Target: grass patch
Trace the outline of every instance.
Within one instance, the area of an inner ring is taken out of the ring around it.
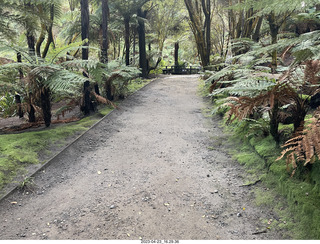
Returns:
[[[150,80],[138,78],[129,82],[127,87],[128,91],[128,93],[129,95],[140,89],[146,85],[150,83]]]
[[[56,150],[67,145],[66,139],[71,138],[76,135],[79,135],[87,130],[103,117],[111,112],[114,108],[107,106],[102,106],[97,113],[72,123],[60,125],[53,125],[40,131],[36,131],[24,132],[16,134],[10,134],[0,135],[0,195],[5,185],[12,182],[15,177],[19,175],[24,175],[26,172],[26,166],[33,164],[41,164],[39,157],[40,153],[49,156],[54,156],[50,149],[54,146]],[[133,93],[150,82],[149,80],[136,79],[136,80],[129,82],[128,88],[130,93]],[[114,103],[118,106],[118,101]]]
[[[57,126],[39,131],[24,132],[17,134],[12,134],[0,135],[0,150],[1,154],[0,161],[0,190],[7,184],[20,172],[29,164],[37,164],[41,163],[39,160],[39,153],[45,154],[49,157],[51,153],[49,149],[53,145],[61,148],[66,145],[66,138],[85,131],[99,119],[92,117],[87,117],[77,122]]]
[[[312,166],[306,167],[300,165],[295,175],[291,178],[286,166],[285,160],[276,161],[276,158],[280,155],[281,149],[274,141],[271,136],[264,137],[259,135],[247,137],[250,126],[241,122],[234,130],[234,136],[230,139],[235,142],[238,137],[238,143],[232,143],[237,147],[232,153],[234,158],[245,167],[248,174],[247,181],[251,182],[255,179],[261,179],[264,189],[272,189],[267,191],[258,187],[254,189],[256,200],[256,204],[262,206],[270,208],[278,215],[278,219],[271,221],[270,228],[276,228],[288,231],[291,239],[320,239],[320,209],[319,205],[320,199],[319,177],[320,169],[320,162],[315,162]]]

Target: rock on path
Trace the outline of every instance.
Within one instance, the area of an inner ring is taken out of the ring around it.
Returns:
[[[34,176],[36,189],[27,193],[15,192],[0,203],[0,239],[157,239],[164,240],[225,239],[280,239],[279,235],[270,229],[265,234],[266,226],[262,225],[262,220],[270,218],[271,212],[258,208],[252,204],[251,192],[241,186],[241,170],[224,151],[223,144],[210,149],[214,140],[225,138],[214,119],[204,117],[201,111],[206,106],[202,98],[197,95],[198,76],[167,76],[153,82],[123,102],[120,109],[113,112],[71,146],[56,157],[48,167]],[[252,234],[260,231],[264,232],[258,235]]]

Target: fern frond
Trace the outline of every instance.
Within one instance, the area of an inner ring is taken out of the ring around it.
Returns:
[[[80,86],[86,81],[89,79],[83,76],[66,70],[62,70],[57,70],[48,77],[44,83],[44,85],[48,86],[52,91],[60,92],[63,91],[67,91],[71,93],[75,92],[74,89]]]
[[[277,160],[281,159],[288,153],[286,161],[287,161],[287,164],[291,164],[294,170],[292,174],[293,175],[297,166],[297,162],[304,162],[303,165],[305,166],[310,163],[315,163],[315,157],[320,158],[320,107],[315,112],[313,116],[309,121],[310,122],[306,127],[300,134],[293,138],[287,141],[282,147],[288,147],[282,151],[281,156]]]
[[[107,99],[99,95],[94,92],[92,92],[92,93],[98,102],[102,104],[105,104],[113,106],[114,108],[118,108],[117,107],[114,103]]]

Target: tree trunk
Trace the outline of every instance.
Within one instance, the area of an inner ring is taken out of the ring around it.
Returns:
[[[41,46],[43,42],[45,39],[46,28],[45,24],[41,24],[41,31],[38,39],[36,45],[36,53],[38,57],[41,57]]]
[[[142,72],[142,75],[140,75],[144,78],[147,78],[147,62],[146,53],[145,34],[145,24],[143,20],[139,19],[138,22],[138,26],[139,44],[139,65]],[[146,11],[142,11],[142,9],[140,8],[137,13],[139,17],[144,18],[146,17]]]
[[[244,28],[243,33],[244,31],[243,37],[248,38],[250,38],[253,32],[254,28],[254,19],[250,17],[254,16],[253,15],[253,9],[251,8],[249,9],[248,9],[246,13],[246,17],[244,21],[245,22],[244,24]]]
[[[233,10],[231,9],[229,9],[228,12],[229,29],[229,36],[231,37],[229,37],[232,41],[235,37],[235,17],[233,13]],[[229,0],[228,4],[230,8],[232,5],[232,0]]]
[[[269,23],[270,31],[272,39],[272,44],[276,44],[277,42],[277,38],[280,26],[276,24],[276,20],[274,12],[272,12],[268,15],[267,19]],[[271,71],[273,74],[276,73],[277,65],[277,50],[274,50],[271,55],[272,55],[271,70]]]
[[[294,134],[301,130],[302,131],[304,127],[304,123],[305,117],[307,113],[307,107],[305,103],[305,100],[301,99],[299,94],[295,100],[295,108],[293,114],[294,133]]]
[[[70,10],[72,13],[75,9],[75,0],[68,0],[70,9]]]
[[[48,52],[50,45],[50,44],[54,42],[53,35],[53,29],[54,13],[54,4],[51,4],[50,9],[50,23],[48,27],[47,28],[48,37],[47,42],[42,55],[42,58],[45,58]]]
[[[82,40],[89,39],[89,9],[88,0],[81,0],[81,34]],[[90,92],[91,94],[90,88],[90,84],[89,80],[84,83],[83,94],[83,103],[81,109],[84,112],[85,116],[89,114],[92,107],[91,104],[91,99]],[[88,41],[83,45],[85,46],[82,50],[82,60],[88,60],[89,52],[89,43]],[[87,77],[87,75],[83,71],[83,75]]]
[[[24,115],[21,104],[21,99],[20,95],[15,95],[15,99],[17,106],[17,107],[19,118],[23,118]]]
[[[89,9],[88,0],[81,0],[81,34],[82,40],[88,39],[89,37]],[[82,46],[86,46],[83,48],[82,49],[82,60],[88,60],[89,51],[88,49],[89,43],[87,42]]]
[[[28,122],[32,123],[36,121],[35,118],[35,110],[32,104],[30,104],[30,110],[28,112]]]
[[[207,66],[208,65],[210,64],[211,43],[211,0],[202,0],[202,6],[205,17],[204,27],[205,31],[206,50],[205,58]]]
[[[94,89],[96,94],[99,95],[100,95],[100,92],[98,84],[96,84],[98,83],[94,84]]]
[[[17,61],[18,63],[22,63],[22,56],[20,52],[17,52]],[[20,82],[22,80],[24,75],[23,76],[23,72],[21,68],[19,68],[19,76]]]
[[[174,55],[175,65],[176,67],[179,66],[179,42],[176,42],[174,46]]]
[[[43,87],[41,93],[41,106],[44,120],[46,127],[49,127],[51,123],[51,116],[52,118],[51,109],[50,92],[49,88],[45,87]]]
[[[260,32],[263,20],[263,17],[261,17],[263,16],[259,17],[258,22],[256,26],[256,28],[252,38],[255,42],[259,42],[260,36]]]
[[[35,56],[35,38],[33,34],[30,30],[28,30],[26,35],[27,39],[27,41],[29,53],[30,56]]]
[[[18,112],[19,118],[22,118],[24,115],[21,104],[21,99],[20,95],[15,95],[15,98],[18,109]],[[17,62],[20,63],[22,62],[22,57],[20,52],[17,52]],[[19,68],[19,78],[21,82],[23,78],[23,72],[21,68]]]
[[[133,63],[135,66],[136,60],[136,30],[134,27],[133,32]]]
[[[108,61],[108,12],[109,14],[108,0],[102,0],[102,38],[101,57],[101,62],[103,63],[107,63]]]
[[[90,92],[91,94],[90,87],[90,83],[89,81],[85,81],[83,87],[83,99],[81,107],[81,111],[86,115],[90,114],[91,106],[91,99]]]
[[[243,14],[244,15],[243,11],[245,10],[240,10],[239,14],[239,18],[238,22],[236,26],[236,38],[241,38],[242,36],[243,30],[242,32],[243,28],[242,30],[243,25],[242,25],[244,18]]]
[[[201,6],[195,6],[193,1],[191,0],[184,0],[186,6],[189,14],[190,22],[190,26],[194,35],[199,55],[200,55],[201,63],[203,67],[205,67],[209,64],[208,59],[209,54],[210,56],[210,50],[207,50],[209,44],[210,48],[212,44],[208,43],[207,44],[207,39],[206,34],[210,35],[208,34],[206,30],[206,26],[209,24],[210,20],[210,14],[206,13],[207,15],[205,22],[205,24],[202,23],[202,19],[201,17],[203,13],[201,11]],[[196,2],[197,5],[200,2]]]
[[[130,24],[129,26],[130,22],[130,18],[131,17],[127,16],[124,18],[125,30],[125,59],[127,67],[129,64],[130,66]]]
[[[279,143],[280,139],[278,130],[279,124],[279,106],[278,101],[275,101],[274,103],[274,107],[273,107],[271,112],[270,113],[270,133],[273,137],[277,144]]]
[[[120,58],[121,52],[121,37],[119,37],[118,44],[118,58]]]
[[[108,39],[108,17],[109,13],[108,0],[102,0],[102,39],[101,58],[101,62],[104,63],[108,63],[108,44],[109,46]],[[113,100],[112,91],[112,83],[107,81],[105,81],[105,92],[107,99],[111,101]],[[116,55],[116,47],[114,44],[114,59]],[[99,91],[99,87],[95,86],[96,93],[99,95],[100,94],[96,92]]]

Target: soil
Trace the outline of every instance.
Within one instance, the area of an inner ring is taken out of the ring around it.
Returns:
[[[25,131],[36,128],[41,129],[45,128],[44,121],[40,121],[35,123],[29,123],[27,114],[25,113],[23,117],[19,118],[18,116],[5,118],[0,118],[0,134],[11,133],[15,133],[19,131]],[[63,100],[59,102],[53,103],[52,108],[52,119],[51,124],[58,124],[76,121],[82,118],[83,116],[80,110],[80,105],[75,105],[65,112],[64,114],[56,115],[56,112],[62,107],[67,105],[71,101],[67,100]]]
[[[100,239],[169,240],[270,239],[283,239],[283,234],[268,226],[267,221],[278,217],[271,210],[255,206],[251,187],[244,186],[244,170],[234,161],[228,153],[227,135],[223,134],[217,118],[206,117],[201,111],[207,107],[205,100],[197,95],[198,76],[162,76],[122,102],[119,109],[114,111],[58,155],[44,168],[33,176],[33,184],[28,185],[24,190],[16,190],[0,202],[0,239],[48,239],[52,240],[69,239]]]

